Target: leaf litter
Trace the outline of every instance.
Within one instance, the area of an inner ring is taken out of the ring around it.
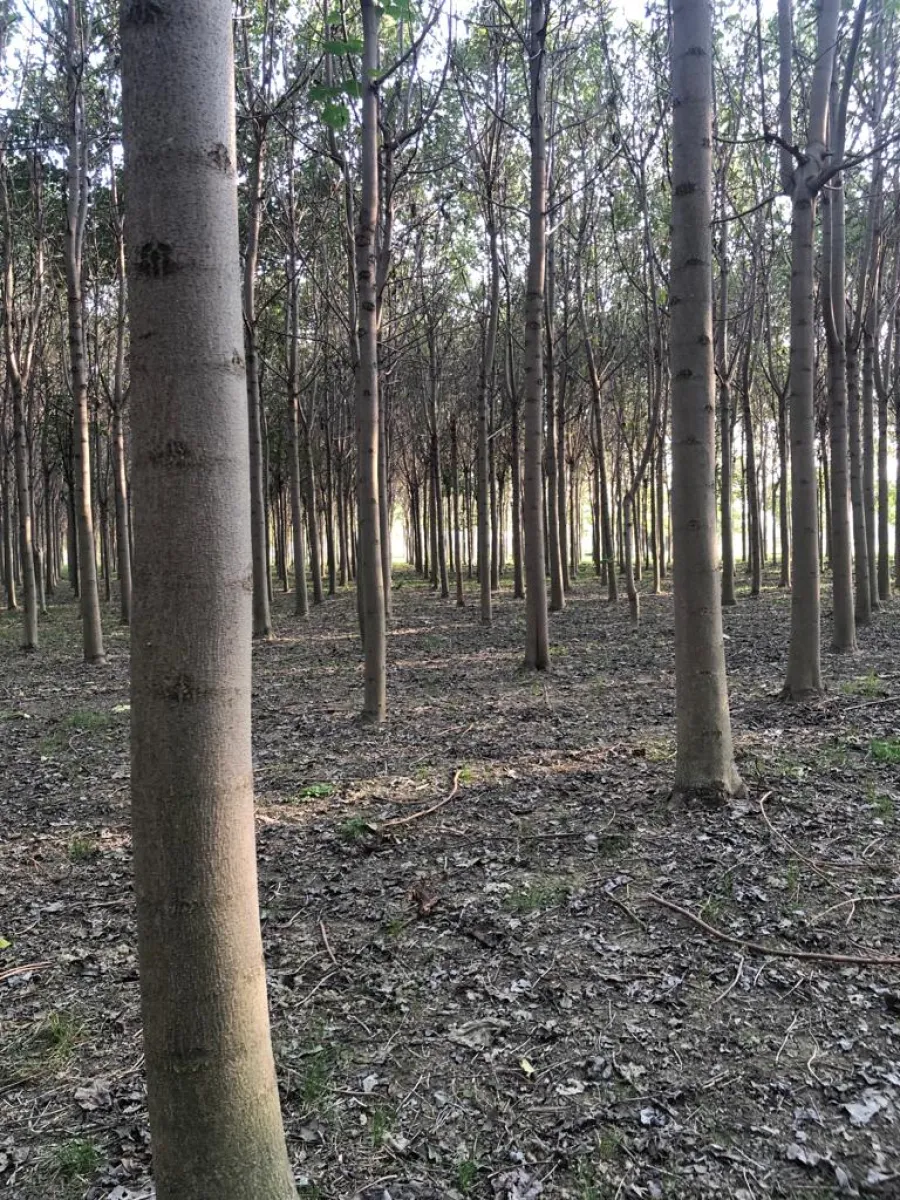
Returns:
[[[519,671],[523,610],[505,593],[498,597],[492,630],[478,626],[475,605],[457,611],[405,576],[395,594],[389,653],[390,721],[375,731],[356,722],[360,680],[352,593],[337,596],[299,626],[286,599],[276,604],[277,638],[255,648],[254,725],[261,905],[275,1043],[288,1143],[302,1197],[366,1200],[457,1200],[461,1198],[778,1197],[900,1194],[900,970],[864,960],[897,956],[899,778],[879,746],[897,739],[900,671],[897,605],[879,612],[854,658],[825,655],[829,693],[811,705],[779,704],[790,600],[774,588],[725,612],[735,743],[750,799],[714,810],[669,803],[674,747],[671,598],[645,596],[639,631],[586,580],[552,622],[553,670],[543,679]],[[21,658],[13,614],[0,622],[0,742],[5,796],[0,815],[0,1193],[22,1200],[152,1200],[128,838],[127,634],[112,630],[109,667],[99,672],[78,663],[76,607],[62,602],[51,610],[41,656]]]

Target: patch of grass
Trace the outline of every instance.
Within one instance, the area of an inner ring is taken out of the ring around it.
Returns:
[[[393,1127],[395,1116],[394,1110],[387,1106],[379,1105],[373,1109],[370,1115],[369,1129],[372,1144],[375,1149],[381,1148],[387,1135]]]
[[[306,1056],[303,1068],[299,1076],[296,1092],[305,1109],[314,1110],[323,1107],[331,1087],[333,1075],[337,1064],[337,1053],[332,1046],[322,1045],[316,1047]]]
[[[118,706],[114,711],[101,711],[89,709],[76,709],[62,717],[57,724],[39,743],[40,754],[49,755],[58,753],[67,749],[71,736],[76,733],[101,733],[118,724],[121,714],[128,711],[126,706]]]
[[[872,740],[870,747],[870,753],[872,758],[879,763],[893,765],[900,765],[900,739],[888,739],[886,740]]]
[[[392,938],[396,938],[400,936],[407,925],[407,920],[398,914],[387,919],[384,923],[384,930],[387,936]]]
[[[369,835],[372,831],[370,823],[361,817],[352,817],[341,824],[338,828],[338,836],[344,841],[350,842],[362,840]]]
[[[103,1157],[97,1145],[88,1139],[80,1138],[72,1138],[54,1148],[52,1154],[55,1171],[64,1179],[69,1182],[86,1179],[95,1173],[103,1162]]]
[[[100,848],[97,842],[91,838],[86,838],[76,835],[69,842],[67,848],[67,856],[72,863],[90,860],[100,854]]]
[[[83,1026],[72,1014],[62,1011],[53,1011],[15,1033],[5,1032],[0,1060],[0,1088],[44,1077],[58,1070],[70,1059],[81,1039]]]
[[[556,645],[551,645],[549,653],[551,658],[565,657],[569,655],[569,651],[566,646],[555,644]]]
[[[459,769],[458,778],[460,784],[468,784],[473,782],[476,777],[476,772],[474,767],[470,765],[465,765]]]
[[[874,671],[869,671],[867,675],[858,677],[844,682],[841,687],[842,693],[848,696],[873,697],[879,697],[885,692],[881,681]]]
[[[83,1025],[73,1015],[64,1011],[52,1011],[40,1023],[34,1033],[34,1044],[43,1050],[43,1055],[58,1064],[68,1060],[81,1039]]]
[[[313,783],[302,787],[293,799],[300,801],[308,799],[319,799],[326,798],[332,795],[335,789],[332,784],[326,783]]]
[[[876,793],[873,798],[872,803],[875,812],[878,817],[885,821],[893,821],[895,814],[895,804],[892,796],[885,793]]]
[[[513,912],[523,914],[543,910],[563,902],[568,896],[571,889],[571,884],[557,878],[549,878],[542,880],[535,880],[512,892],[504,900],[504,907]]]
[[[470,1194],[476,1183],[481,1168],[479,1162],[473,1159],[468,1158],[458,1162],[456,1170],[456,1181],[459,1191],[464,1195]]]
[[[115,723],[115,715],[111,712],[107,712],[88,709],[75,709],[60,721],[62,726],[72,730],[93,732],[105,730]]]

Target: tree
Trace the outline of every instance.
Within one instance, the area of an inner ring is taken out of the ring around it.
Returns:
[[[793,38],[791,0],[779,0],[781,178],[783,189],[791,198],[790,366],[791,514],[792,584],[790,644],[787,675],[782,695],[787,699],[797,699],[821,692],[820,587],[816,485],[814,398],[815,346],[814,279],[814,232],[816,199],[825,181],[827,117],[838,23],[838,0],[823,0],[818,9],[816,53],[809,95],[806,145],[802,152],[794,147],[791,109]]]
[[[269,1034],[256,882],[250,726],[251,670],[251,561],[246,401],[238,240],[230,9],[213,0],[127,0],[122,9],[122,58],[134,440],[135,551],[132,680],[132,807],[139,955],[150,1117],[158,1200],[290,1200],[295,1191],[284,1142]]]
[[[362,0],[363,42],[363,73],[361,179],[359,214],[355,240],[357,280],[358,359],[356,370],[357,472],[357,495],[359,530],[359,588],[362,618],[365,688],[363,718],[376,724],[384,720],[386,713],[386,624],[384,579],[381,544],[379,469],[379,395],[377,305],[377,251],[376,242],[379,208],[378,150],[378,79],[379,9],[373,0]]]
[[[64,251],[67,296],[69,363],[75,415],[74,438],[74,471],[80,601],[83,627],[83,649],[85,662],[99,664],[105,662],[97,576],[93,517],[87,363],[84,337],[82,281],[84,234],[88,211],[88,186],[87,139],[83,79],[87,56],[83,32],[79,26],[77,0],[66,0],[66,66],[68,118],[67,201]]]
[[[732,796],[744,790],[734,762],[727,689],[715,527],[715,388],[712,329],[712,32],[708,0],[674,0],[671,60],[673,108],[672,137],[672,238],[671,261],[672,500],[677,742],[675,786],[678,792]]]
[[[549,0],[531,0],[528,46],[529,67],[530,143],[531,148],[527,290],[525,306],[524,491],[524,546],[526,601],[526,640],[525,665],[541,671],[549,666],[549,632],[545,574],[543,460],[544,383],[543,334],[547,225],[546,93],[547,31]]]

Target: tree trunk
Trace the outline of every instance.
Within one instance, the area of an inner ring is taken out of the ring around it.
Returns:
[[[543,456],[544,365],[543,360],[543,329],[545,273],[547,175],[545,118],[546,100],[546,41],[549,0],[530,0],[529,68],[530,134],[531,147],[529,225],[529,256],[526,286],[524,372],[525,376],[524,425],[525,442],[524,463],[524,551],[526,586],[526,632],[525,665],[529,668],[541,670],[549,668],[549,638],[544,547]]]
[[[790,415],[792,524],[792,586],[790,648],[783,697],[796,699],[821,692],[820,593],[816,491],[814,399],[815,344],[814,255],[815,202],[826,152],[825,135],[838,22],[838,0],[821,0],[817,17],[817,52],[809,94],[808,139],[802,162],[794,168],[788,153],[787,169],[782,168],[791,197],[790,370]],[[790,88],[793,47],[790,0],[779,0],[779,32],[781,63],[782,138],[789,146],[793,140],[790,125]]]
[[[545,471],[547,494],[546,511],[550,582],[550,612],[560,612],[565,606],[563,571],[563,546],[561,542],[558,503],[558,460],[556,434],[556,358],[555,333],[555,238],[552,234],[547,240],[546,261],[545,340],[546,438]]]
[[[381,538],[379,470],[379,402],[377,348],[377,228],[379,208],[378,155],[379,105],[376,78],[378,68],[379,8],[372,0],[362,0],[363,40],[363,72],[361,182],[359,219],[355,238],[358,290],[357,310],[359,354],[356,376],[358,554],[359,558],[357,585],[361,593],[364,624],[365,680],[363,719],[378,724],[386,717],[386,620]]]
[[[462,545],[460,525],[458,447],[456,418],[452,417],[450,425],[451,455],[452,519],[453,523],[454,549],[454,559],[456,582],[456,602],[458,607],[465,606],[462,569]]]
[[[22,380],[15,375],[10,379],[13,399],[13,426],[16,490],[18,506],[18,535],[23,597],[22,624],[22,650],[35,652],[38,648],[38,600],[35,567],[35,548],[33,534],[33,504],[31,475],[28,451],[24,396],[22,392]],[[11,303],[11,298],[7,296],[7,303]]]
[[[93,664],[105,663],[98,588],[91,491],[90,429],[82,301],[82,245],[87,206],[87,172],[82,75],[79,65],[80,52],[76,20],[76,0],[67,0],[67,58],[69,133],[67,176],[67,217],[64,242],[64,253],[67,289],[68,333],[71,381],[74,403],[74,472],[78,554],[80,607],[82,619],[84,661]]]
[[[477,501],[478,562],[485,565],[489,558],[492,529],[490,523],[489,496],[490,447],[489,438],[489,397],[495,359],[500,300],[500,267],[498,247],[498,233],[494,219],[490,216],[487,229],[490,267],[487,326],[479,372],[477,403],[478,436]],[[491,581],[488,572],[479,566],[480,600],[480,620],[483,625],[490,625],[492,621]]]
[[[858,360],[856,343],[849,346],[847,375],[848,393],[849,490],[852,501],[852,518],[853,538],[856,557],[855,588],[855,625],[866,627],[871,622],[871,600],[869,587],[868,540],[866,528],[866,517],[863,492]],[[834,503],[831,507],[831,523],[830,558],[833,566],[835,516]],[[834,454],[829,467],[832,482],[835,474]],[[844,498],[844,513],[849,511],[849,499]],[[848,648],[855,649],[855,636],[853,646]]]
[[[876,523],[875,462],[874,406],[875,398],[874,373],[874,339],[867,327],[864,331],[863,354],[862,430],[863,503],[864,503],[870,606],[873,611],[880,608],[878,578]]]
[[[843,197],[841,178],[837,176],[833,187],[825,196],[822,206],[822,303],[825,316],[829,379],[828,396],[828,414],[830,461],[830,493],[833,609],[832,650],[853,653],[856,647],[854,615],[851,534],[849,512],[851,483],[849,474],[853,449],[853,413],[848,413],[847,338],[845,292],[845,239]],[[855,386],[850,399],[851,407],[857,394]]]
[[[672,92],[679,100],[673,111],[671,295],[671,316],[673,573],[674,593],[677,743],[674,789],[680,793],[723,796],[745,791],[734,764],[725,663],[716,531],[715,457],[715,387],[712,334],[712,34],[708,0],[683,0],[673,8]]]
[[[256,878],[251,747],[250,545],[246,389],[242,354],[230,10],[211,0],[198,0],[189,8],[172,0],[156,0],[149,18],[147,5],[131,0],[123,6],[122,37],[124,136],[129,195],[131,355],[134,425],[135,589],[132,650],[132,821],[144,1040],[157,1200],[291,1200],[296,1195],[284,1141],[269,1033]]]
[[[728,257],[727,222],[723,221],[720,226],[718,251],[720,263],[718,306],[718,320],[716,324],[716,351],[718,370],[719,400],[719,424],[721,447],[721,495],[722,601],[723,606],[736,605],[734,585],[734,560],[732,510],[732,441],[731,381],[728,372],[728,280],[729,270]]]
[[[248,176],[248,227],[244,267],[243,292],[249,443],[253,588],[252,627],[254,637],[268,638],[272,633],[269,596],[268,541],[265,495],[262,422],[256,312],[256,281],[262,213],[262,191],[266,157],[265,126],[254,130],[255,143]]]

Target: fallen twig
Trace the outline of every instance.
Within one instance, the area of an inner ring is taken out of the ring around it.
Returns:
[[[0,971],[0,982],[17,975],[46,968],[52,964],[48,961],[34,962],[10,968]]]
[[[848,917],[848,924],[856,905],[862,903],[891,903],[900,901],[900,893],[880,895],[857,895],[836,903],[823,910],[814,916],[810,923],[815,924],[828,914],[839,909],[850,906],[852,912]]]
[[[405,825],[439,810],[455,798],[459,790],[459,783],[461,772],[461,768],[454,773],[452,788],[448,795],[433,805],[403,817],[394,818],[384,822],[377,826],[378,833],[387,828],[393,828]]]
[[[712,1002],[712,1006],[716,1005],[726,998],[734,989],[738,983],[742,975],[745,960],[743,954],[740,959],[736,973],[732,981]]]
[[[319,928],[326,951],[333,964],[337,966],[338,964],[329,941],[324,921],[320,920],[319,923]]]
[[[653,893],[646,893],[644,898],[679,914],[715,938],[757,954],[782,958],[847,964],[863,966],[868,965],[900,966],[900,956],[887,956],[875,955],[859,956],[773,947],[728,934],[714,927],[685,908]]]
[[[842,713],[851,712],[878,706],[900,700],[900,697],[893,695],[846,707],[841,710]]]

